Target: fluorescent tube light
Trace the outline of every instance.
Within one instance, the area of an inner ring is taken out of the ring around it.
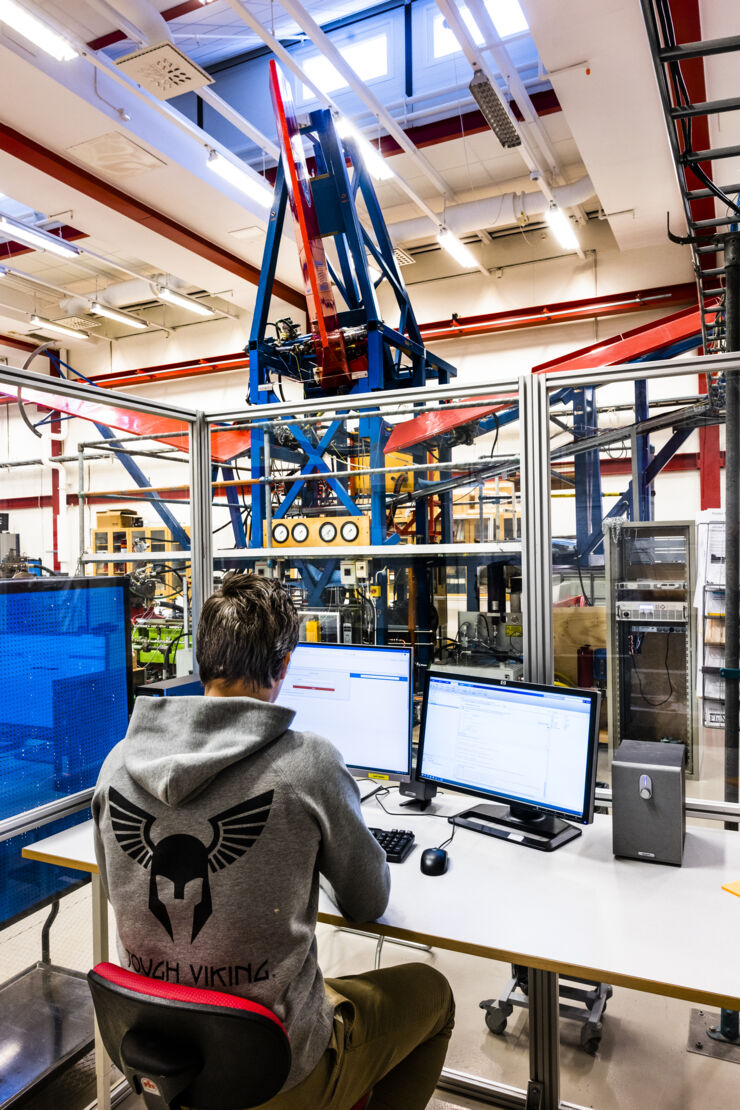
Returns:
[[[0,21],[46,53],[60,61],[69,61],[79,56],[78,52],[69,41],[13,0],[0,0]]]
[[[364,135],[346,118],[346,117],[339,116],[335,121],[337,132],[341,138],[351,140],[355,145],[368,171],[375,180],[390,180],[395,176],[393,171],[380,153]]]
[[[204,317],[211,317],[215,315],[215,311],[208,306],[193,298],[170,289],[168,287],[154,284],[152,287],[156,297],[160,300],[171,304]]]
[[[477,268],[478,264],[474,256],[468,248],[446,227],[440,227],[437,238],[440,245],[464,268]]]
[[[579,250],[579,243],[570,220],[554,202],[546,211],[546,221],[555,235],[559,243],[564,249]]]
[[[79,248],[63,239],[38,228],[32,228],[20,222],[13,220],[6,216],[0,216],[0,233],[37,249],[46,250],[66,257],[79,255],[81,253]]]
[[[271,207],[273,199],[273,191],[268,184],[256,175],[253,176],[245,170],[241,169],[232,162],[213,149],[209,156],[207,164],[208,168],[253,200],[267,208]]]
[[[49,331],[56,332],[64,336],[79,339],[89,339],[89,333],[74,329],[60,323],[56,323],[40,317],[36,315],[31,315],[30,320],[31,325],[43,331]]]
[[[116,309],[97,301],[93,301],[90,306],[90,312],[94,315],[104,317],[139,330],[147,329],[148,325],[147,322],[139,317],[121,310]]]

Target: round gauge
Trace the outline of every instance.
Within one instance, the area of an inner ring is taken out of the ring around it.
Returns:
[[[359,537],[359,527],[355,521],[345,521],[342,525],[340,530],[342,539],[346,542],[353,542]]]
[[[319,537],[323,543],[330,543],[337,537],[337,527],[332,521],[324,521],[319,528]]]
[[[283,523],[278,523],[273,526],[272,533],[273,542],[279,544],[283,544],[287,542],[290,534],[288,526]]]
[[[292,538],[295,543],[303,543],[308,539],[309,531],[308,526],[303,522],[298,522],[293,526],[291,534]]]

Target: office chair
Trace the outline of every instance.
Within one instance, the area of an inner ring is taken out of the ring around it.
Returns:
[[[198,1110],[247,1110],[269,1100],[280,1091],[290,1071],[291,1055],[288,1034],[277,1016],[264,1006],[227,993],[184,986],[142,976],[109,963],[100,963],[87,974],[101,1036],[109,1056],[124,1074],[136,1093],[142,1095],[149,1110],[180,1110],[181,1106]]]

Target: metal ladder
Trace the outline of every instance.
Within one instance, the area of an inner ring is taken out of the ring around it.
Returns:
[[[705,96],[703,67],[685,67],[682,63],[725,53],[740,52],[740,36],[681,43],[677,42],[671,14],[671,0],[640,0],[665,118],[668,136],[689,231],[688,236],[680,237],[667,230],[672,242],[691,245],[701,313],[704,347],[707,354],[725,351],[725,317],[724,306],[725,274],[723,232],[740,224],[740,183],[732,182],[718,186],[713,179],[718,173],[722,160],[740,155],[740,146],[709,147],[709,116],[740,109],[740,96],[712,101],[700,98]],[[730,211],[720,216],[714,215],[715,199]]]

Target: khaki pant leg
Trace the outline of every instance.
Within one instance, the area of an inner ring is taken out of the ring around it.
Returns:
[[[413,963],[325,981],[326,993],[335,1006],[335,1021],[328,1048],[310,1075],[295,1087],[264,1104],[260,1110],[350,1110],[369,1090],[374,1090],[369,1110],[424,1110],[432,1094],[443,1065],[454,1020],[454,1001],[448,982],[438,971],[426,965]]]
[[[454,1001],[449,983],[439,972],[425,964],[411,963],[358,975],[327,980],[327,986],[349,1001],[355,1011],[344,1016],[345,1048],[335,1090],[327,1110],[349,1110],[364,1093],[373,1088],[371,1110],[424,1110],[433,1092],[443,1065],[454,1021]]]

